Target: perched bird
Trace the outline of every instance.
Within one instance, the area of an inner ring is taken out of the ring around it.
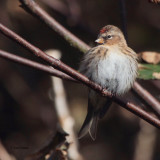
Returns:
[[[118,27],[111,25],[107,25],[101,29],[98,38],[95,42],[99,43],[97,46],[92,48],[85,54],[80,66],[80,72],[86,76],[91,80],[97,83],[110,92],[118,95],[122,95],[128,91],[132,86],[137,76],[138,65],[137,60],[137,54],[130,48],[128,46],[122,32]],[[90,88],[88,98],[88,112],[85,120],[79,132],[79,138],[81,138],[89,132],[92,139],[95,140],[98,120],[104,116],[112,102],[109,98],[103,97],[91,89]]]

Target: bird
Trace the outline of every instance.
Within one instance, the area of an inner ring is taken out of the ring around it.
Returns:
[[[97,46],[90,48],[88,52],[84,54],[83,58],[80,64],[79,71],[87,77],[92,81],[98,84],[108,91],[114,95],[118,95],[120,96],[126,94],[133,85],[135,81],[137,76],[138,66],[138,57],[136,53],[130,47],[129,48],[122,31],[117,27],[113,25],[106,25],[101,29],[97,39],[96,40]],[[83,137],[88,133],[94,141],[96,138],[96,136],[98,121],[103,118],[106,113],[110,107],[112,103],[111,99],[106,97],[102,97],[99,93],[89,88],[88,99],[88,106],[87,115],[83,124],[78,134],[79,139]]]

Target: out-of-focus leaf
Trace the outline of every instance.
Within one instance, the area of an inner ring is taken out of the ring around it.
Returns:
[[[157,64],[160,63],[160,53],[156,52],[146,51],[145,52],[141,52],[141,57],[145,62],[153,64]]]
[[[160,73],[160,65],[146,64],[140,64],[139,67],[139,77],[138,78],[147,80],[148,78],[148,80],[151,79],[157,79],[155,75],[155,73]]]

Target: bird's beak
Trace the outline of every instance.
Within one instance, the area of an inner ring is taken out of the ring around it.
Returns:
[[[103,44],[104,42],[105,41],[101,38],[99,38],[96,40],[94,41],[99,44]]]

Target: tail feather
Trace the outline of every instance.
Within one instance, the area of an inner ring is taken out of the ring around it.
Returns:
[[[88,110],[86,118],[79,132],[78,137],[79,139],[83,137],[88,133],[89,133],[89,134],[94,141],[96,139],[96,135],[98,123],[99,119],[103,118],[105,114],[108,110],[112,102],[110,99],[108,99],[103,107],[98,109],[98,110],[95,111],[95,106],[93,107],[91,102],[90,101],[90,97],[88,100]]]
[[[99,118],[99,112],[96,113],[95,112],[92,120],[92,123],[89,130],[89,133],[92,139],[95,140],[96,138],[97,129]]]
[[[88,108],[87,115],[83,124],[78,134],[78,137],[79,139],[85,136],[89,131],[91,127],[93,119],[94,112],[94,108],[89,104],[88,103]]]

